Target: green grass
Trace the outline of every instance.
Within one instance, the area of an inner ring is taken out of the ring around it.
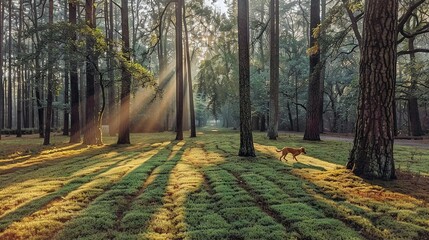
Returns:
[[[366,239],[429,239],[429,214],[428,197],[429,150],[400,146],[395,148],[395,161],[402,171],[415,173],[400,175],[401,179],[392,182],[366,181],[355,176],[344,169],[351,143],[333,141],[307,142],[302,140],[302,136],[283,133],[277,141],[267,140],[264,133],[254,133],[257,158],[237,157],[239,138],[238,132],[228,130],[212,131],[208,129],[200,132],[197,138],[176,142],[172,133],[143,134],[132,134],[132,145],[120,146],[115,144],[115,138],[104,137],[105,146],[85,147],[81,145],[69,145],[67,137],[53,136],[53,146],[43,147],[40,139],[27,136],[25,142],[11,138],[1,141],[3,147],[0,156],[0,239]],[[276,150],[285,146],[297,147],[305,146],[308,154],[298,156],[298,163],[289,156],[286,161],[279,161]]]

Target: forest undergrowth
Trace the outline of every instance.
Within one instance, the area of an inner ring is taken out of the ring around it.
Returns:
[[[395,145],[395,158],[398,169],[398,180],[386,182],[363,180],[344,168],[352,143],[335,141],[307,142],[298,134],[282,133],[277,141],[268,140],[264,133],[254,132],[257,158],[238,158],[239,135],[236,131],[217,129],[202,129],[196,138],[187,138],[183,141],[173,141],[174,133],[132,134],[132,145],[116,145],[114,137],[104,137],[105,145],[89,147],[78,144],[68,144],[68,137],[54,136],[52,146],[41,146],[41,140],[34,136],[26,136],[22,139],[6,137],[1,140],[0,161],[0,239],[241,239],[429,239],[429,150]],[[308,155],[298,155],[298,162],[287,156],[287,161],[278,161],[279,155],[275,150],[285,146],[305,147]]]

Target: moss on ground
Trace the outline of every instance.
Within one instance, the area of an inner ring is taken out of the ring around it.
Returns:
[[[268,141],[263,133],[255,133],[256,158],[237,157],[239,138],[238,132],[227,130],[214,131],[204,130],[199,132],[198,137],[180,142],[172,141],[174,134],[168,133],[132,135],[132,145],[122,146],[114,144],[115,138],[105,137],[105,146],[91,147],[68,144],[68,139],[61,136],[53,136],[54,145],[47,147],[40,146],[41,139],[26,137],[26,146],[20,141],[11,139],[1,140],[4,147],[0,153],[0,239],[176,239],[417,239],[429,239],[429,214],[428,197],[429,150],[406,147],[395,147],[395,158],[400,169],[399,180],[390,182],[367,181],[355,176],[343,167],[347,159],[350,143],[333,141],[309,142],[301,140],[302,136],[282,133],[277,141]],[[298,163],[289,156],[286,161],[279,161],[275,150],[287,145],[293,147],[305,146],[308,154],[298,156]]]

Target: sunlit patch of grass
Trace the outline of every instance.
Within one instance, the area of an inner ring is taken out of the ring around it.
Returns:
[[[152,217],[148,226],[148,230],[145,234],[145,237],[151,239],[164,237],[166,234],[176,236],[174,237],[182,239],[186,237],[187,225],[185,222],[185,204],[189,194],[199,189],[204,180],[200,172],[195,169],[195,166],[187,164],[185,160],[190,156],[185,152],[178,163],[171,172],[169,181],[162,201],[163,205]]]
[[[0,224],[6,230],[0,234],[0,238],[109,239],[358,239],[362,237],[370,239],[383,239],[402,238],[428,239],[429,213],[427,202],[426,179],[422,177],[412,178],[390,182],[364,181],[343,168],[348,154],[348,143],[331,141],[313,142],[302,141],[302,136],[282,133],[278,141],[269,141],[263,133],[255,132],[257,158],[238,158],[239,132],[221,129],[215,132],[208,131],[200,132],[197,138],[188,139],[184,142],[170,142],[174,137],[174,133],[134,134],[130,137],[134,144],[125,146],[115,145],[116,137],[105,137],[106,146],[90,147],[73,146],[64,142],[55,143],[56,150],[35,147],[28,153],[22,152],[20,159],[13,164],[25,163],[27,154],[38,158],[40,162],[27,166],[13,168],[6,162],[0,162],[0,166],[9,166],[8,172],[0,172],[0,193],[7,193],[7,198],[1,198],[0,203],[4,203]],[[276,150],[285,146],[306,147],[308,154],[298,156],[298,163],[290,157],[282,163]],[[60,147],[66,151],[70,156],[61,155]],[[33,190],[34,194],[24,194],[26,189]]]
[[[114,185],[108,190],[97,198],[81,215],[69,222],[59,237],[63,239],[74,238],[78,238],[82,236],[89,236],[101,233],[105,234],[110,238],[121,232],[121,228],[126,228],[127,226],[122,227],[120,221],[124,220],[132,225],[133,221],[129,221],[132,217],[125,218],[125,214],[130,208],[132,203],[132,199],[137,198],[143,186],[145,188],[152,184],[145,184],[150,175],[158,175],[154,169],[158,168],[167,161],[167,157],[171,152],[162,148],[159,152],[144,158],[143,163],[141,159],[139,164],[135,164],[135,168]],[[98,224],[105,221],[108,228],[100,228]],[[82,226],[82,221],[90,221]],[[159,147],[163,148],[167,145],[164,144]],[[150,213],[145,216],[150,217]],[[132,214],[130,216],[136,216]],[[141,218],[139,223],[141,224]]]
[[[130,166],[118,165],[100,174],[94,176],[91,181],[80,186],[75,190],[69,193],[65,196],[50,203],[42,209],[35,212],[17,222],[12,223],[0,236],[14,232],[19,232],[30,238],[36,234],[41,237],[46,238],[52,237],[55,233],[59,231],[63,225],[63,222],[67,221],[77,215],[79,211],[87,207],[89,203],[93,201],[97,197],[112,186],[116,182],[129,172],[140,165],[133,162],[140,162],[140,164],[144,162],[151,156],[146,153],[134,153],[133,158],[124,160],[130,164]],[[41,235],[37,228],[31,228],[34,221],[38,219],[44,219],[62,224],[53,224],[56,226],[60,226],[47,232],[43,235]],[[127,158],[131,156],[128,154]]]
[[[333,216],[360,227],[367,237],[390,238],[394,237],[405,238],[422,238],[422,236],[429,236],[429,231],[425,222],[429,220],[429,216],[420,214],[417,215],[417,209],[422,209],[423,206],[428,206],[426,202],[413,198],[412,196],[392,191],[384,187],[371,184],[352,174],[347,170],[338,170],[326,172],[309,171],[295,170],[296,173],[314,183],[319,187],[318,190],[324,195],[316,193],[314,190],[307,189],[317,201],[313,203],[322,208],[328,216]]]
[[[0,213],[3,218],[0,222],[1,227],[3,222],[6,223],[10,221],[6,219],[16,219],[21,217],[34,211],[39,207],[43,206],[53,199],[64,196],[69,192],[83,184],[89,182],[96,174],[108,169],[124,159],[130,155],[122,156],[117,156],[104,160],[99,156],[96,158],[86,160],[89,162],[93,162],[93,165],[81,164],[83,165],[76,165],[68,171],[61,171],[61,168],[57,170],[61,174],[66,174],[62,177],[55,178],[49,178],[49,174],[43,175],[43,178],[38,178],[38,174],[34,173],[35,178],[21,183],[11,184],[10,187],[4,188],[0,190],[0,194],[6,196],[0,200],[0,202],[2,207]],[[8,216],[4,217],[6,213]]]

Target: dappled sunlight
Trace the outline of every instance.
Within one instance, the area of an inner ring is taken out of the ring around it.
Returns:
[[[64,179],[53,179],[42,178],[38,179],[31,179],[24,182],[18,184],[14,184],[0,190],[0,196],[2,196],[0,199],[0,217],[4,216],[10,212],[26,204],[30,201],[33,201],[44,196],[45,195],[54,191],[61,187],[65,183]]]
[[[418,199],[413,196],[394,191],[388,188],[373,184],[373,182],[365,180],[353,174],[350,170],[344,169],[325,171],[324,172],[311,169],[294,169],[293,173],[316,185],[323,192],[317,192],[311,189],[307,189],[317,201],[332,211],[341,218],[356,225],[361,227],[363,232],[368,236],[380,238],[394,238],[409,234],[425,234],[424,229],[429,227],[428,201]],[[405,223],[402,225],[394,226],[388,223],[394,219]],[[396,181],[383,183],[386,185],[397,184]]]
[[[199,190],[202,186],[205,180],[201,171],[206,167],[217,165],[224,162],[225,158],[219,154],[205,149],[204,142],[198,141],[193,141],[191,147],[185,149],[180,160],[170,173],[168,183],[162,201],[163,205],[151,218],[147,230],[141,237],[149,239],[155,239],[188,238],[186,218],[186,203],[190,194]],[[179,147],[184,145],[183,141],[172,148],[173,152],[179,150]]]
[[[369,200],[384,203],[388,202],[393,205],[398,207],[402,204],[417,206],[421,206],[426,203],[411,196],[391,191],[383,187],[372,184],[355,175],[349,170],[345,169],[341,169],[323,172],[306,169],[295,169],[294,172],[299,175],[321,187],[328,193],[344,195],[350,202],[363,203]]]
[[[34,165],[45,164],[54,164],[55,161],[63,160],[68,158],[78,156],[76,155],[88,154],[88,150],[103,150],[103,147],[91,148],[91,149],[81,144],[74,144],[61,147],[49,147],[49,149],[43,150],[37,154],[26,154],[24,158],[20,158],[25,160],[24,161],[20,161],[16,159],[13,160],[6,165],[0,166],[0,172],[2,173],[22,168],[30,167]]]
[[[164,196],[162,200],[163,204],[161,208],[152,216],[148,226],[147,232],[143,234],[144,238],[149,239],[169,239],[178,238],[182,239],[186,238],[186,225],[185,218],[186,220],[185,211],[186,213],[185,205],[188,195],[193,192],[198,190],[204,180],[204,179],[201,173],[194,168],[196,167],[182,162],[185,157],[182,157],[181,162],[179,162],[171,172],[169,176],[169,179]]]
[[[301,139],[286,138],[281,141],[266,142],[266,135],[257,134],[257,158],[238,157],[239,136],[236,131],[212,132],[208,129],[196,138],[188,138],[184,141],[173,141],[174,133],[132,134],[133,144],[84,147],[81,153],[68,157],[58,157],[57,161],[50,160],[27,168],[12,168],[9,173],[0,174],[0,195],[5,197],[0,199],[0,239],[81,239],[277,239],[324,239],[328,236],[333,239],[359,238],[376,239],[402,238],[426,239],[429,226],[429,209],[426,195],[429,183],[424,176],[399,176],[400,180],[389,182],[368,181],[355,176],[341,165],[330,163],[332,156],[338,158],[334,162],[340,163],[342,152],[337,151],[340,147],[330,142],[306,144],[308,155],[297,155],[298,163],[289,154],[286,161],[279,161],[280,153],[275,151],[280,145],[301,146]],[[42,156],[62,156],[53,151]],[[74,151],[72,147],[65,151]]]
[[[331,163],[303,154],[297,156],[298,162],[294,160],[291,154],[286,155],[286,162],[284,159],[282,162],[290,166],[292,166],[295,164],[302,164],[316,167],[325,169],[326,170],[331,170],[341,168],[343,168],[343,166]],[[277,148],[272,146],[255,143],[254,145],[256,150],[260,152],[268,155],[275,156],[277,160],[278,160],[281,155],[281,153],[275,152]]]
[[[67,192],[63,193],[65,196],[52,201],[41,209],[37,210],[18,221],[11,223],[5,231],[0,234],[0,238],[4,237],[13,238],[30,238],[36,235],[45,238],[50,238],[63,227],[63,223],[74,217],[92,201],[101,194],[112,184],[119,181],[122,178],[148,160],[154,155],[167,146],[170,142],[165,142],[158,147],[146,152],[129,152],[110,159],[106,160],[110,162],[103,171],[95,173],[90,178],[82,179],[72,188]],[[39,230],[42,224],[45,228],[43,234]],[[45,223],[50,226],[45,227]],[[39,222],[43,219],[43,223]]]
[[[193,143],[197,146],[187,149],[184,153],[184,155],[183,162],[187,163],[199,168],[212,166],[214,165],[218,165],[224,163],[226,160],[224,156],[216,152],[206,150],[205,147],[205,143],[201,141],[196,141]]]

